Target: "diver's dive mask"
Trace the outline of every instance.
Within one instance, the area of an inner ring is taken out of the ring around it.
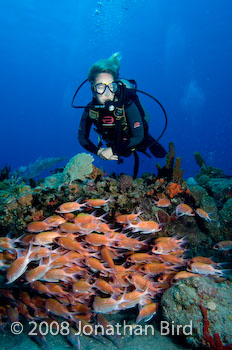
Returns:
[[[103,83],[95,84],[97,85],[93,86],[93,89],[96,94],[103,95],[105,93],[106,89],[112,93],[116,93],[118,89],[118,83],[116,82],[111,82],[109,83]]]

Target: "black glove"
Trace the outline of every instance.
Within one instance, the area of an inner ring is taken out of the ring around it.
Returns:
[[[121,142],[114,146],[114,154],[116,154],[120,156],[128,157],[131,153],[131,149],[127,147],[129,146],[129,141],[123,141],[125,142]]]

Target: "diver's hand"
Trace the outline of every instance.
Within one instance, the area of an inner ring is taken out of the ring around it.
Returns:
[[[106,148],[100,148],[97,153],[98,156],[105,160],[118,160],[118,156],[113,154],[112,148],[110,147]]]

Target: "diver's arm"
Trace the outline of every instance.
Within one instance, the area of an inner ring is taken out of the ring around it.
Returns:
[[[131,137],[129,141],[128,147],[130,148],[135,146],[139,144],[143,141],[144,137],[144,126],[142,118],[136,105],[132,102],[133,103],[130,103],[126,109],[127,122],[131,131]]]
[[[96,146],[90,141],[89,136],[90,130],[92,125],[92,121],[89,115],[88,109],[86,108],[83,113],[81,119],[78,132],[78,138],[81,145],[83,147],[88,151],[94,154],[97,154],[98,148],[97,146]]]

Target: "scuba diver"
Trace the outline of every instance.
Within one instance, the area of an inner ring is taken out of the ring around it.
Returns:
[[[166,125],[164,130],[159,139],[163,134],[167,125],[167,120],[166,113],[160,102],[152,96],[137,89],[135,81],[131,80],[119,79],[120,60],[121,58],[119,53],[115,53],[107,59],[102,59],[93,64],[88,73],[88,78],[78,88],[73,98],[72,107],[81,108],[85,108],[81,118],[78,134],[79,141],[82,147],[105,160],[116,160],[119,164],[123,161],[121,157],[127,157],[133,154],[135,159],[134,174],[135,179],[138,173],[139,161],[137,151],[145,153],[148,157],[152,158],[146,151],[148,147],[150,151],[156,158],[163,158],[167,153],[163,146],[149,134],[147,119],[148,115],[142,106],[136,93],[136,91],[142,92],[152,98],[159,103],[165,114],[166,120]],[[86,106],[74,106],[73,102],[79,89],[86,81],[90,82],[93,96],[92,101]],[[99,143],[96,146],[89,138],[90,131],[93,124],[98,134]]]

